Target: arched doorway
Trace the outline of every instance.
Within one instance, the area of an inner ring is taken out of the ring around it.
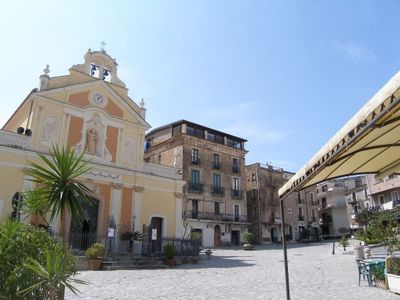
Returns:
[[[73,249],[77,249],[84,250],[96,241],[97,235],[98,212],[99,210],[99,201],[93,198],[89,204],[87,201],[80,201],[80,204],[86,216],[81,220],[76,217],[71,219],[70,235],[69,239],[70,244]]]
[[[221,245],[221,229],[219,225],[216,225],[214,228],[214,247],[217,247]]]

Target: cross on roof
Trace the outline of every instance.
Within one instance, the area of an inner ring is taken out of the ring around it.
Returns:
[[[100,44],[100,49],[101,51],[105,51],[104,48],[106,45],[105,41],[103,40]]]

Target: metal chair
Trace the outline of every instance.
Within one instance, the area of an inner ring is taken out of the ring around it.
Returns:
[[[368,263],[362,260],[356,260],[358,268],[359,278],[359,285],[360,287],[361,275],[363,278],[363,280],[367,280],[370,287],[372,286],[372,278],[371,271],[370,267]]]

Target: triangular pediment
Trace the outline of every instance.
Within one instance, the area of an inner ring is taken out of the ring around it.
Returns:
[[[138,105],[130,98],[121,94],[110,86],[112,84],[99,80],[88,82],[75,84],[60,88],[56,88],[35,93],[35,96],[51,101],[64,102],[67,107],[75,108],[79,110],[94,109],[99,109],[108,115],[113,118],[122,120],[148,129],[150,126],[144,119],[142,115],[144,109]]]

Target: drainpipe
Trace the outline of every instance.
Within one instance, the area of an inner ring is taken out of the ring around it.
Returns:
[[[258,232],[260,244],[262,244],[262,231],[261,212],[260,196],[259,177],[259,165],[257,165],[256,168],[256,181],[257,195],[258,213]]]

